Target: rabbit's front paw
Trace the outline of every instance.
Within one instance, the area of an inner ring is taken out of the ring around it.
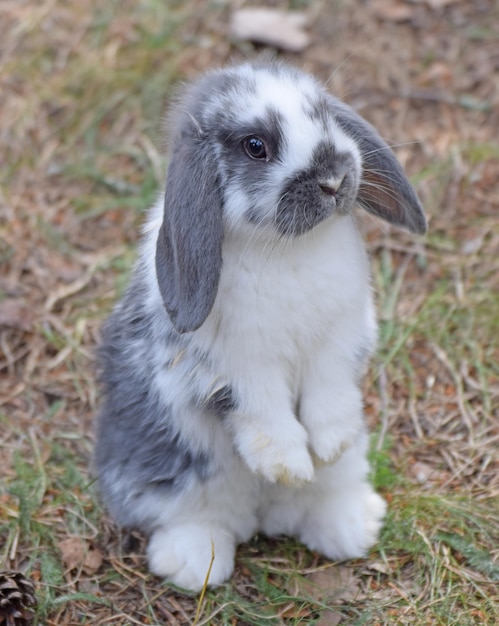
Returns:
[[[211,565],[211,569],[208,582],[209,586],[221,584],[229,578],[233,571],[235,550],[235,539],[231,533],[222,528],[211,528],[196,524],[187,524],[171,528],[159,528],[151,536],[148,547],[148,559],[150,570],[155,574],[162,577],[180,587],[197,592],[203,588]]]
[[[314,457],[314,461],[317,466],[333,464],[338,460],[345,450],[347,450],[354,442],[357,431],[342,439],[338,437],[338,433],[333,424],[322,424],[320,428],[316,428],[309,433],[310,441],[310,446]]]
[[[300,419],[308,433],[311,450],[317,465],[335,463],[340,457],[353,443],[362,429],[363,422],[362,399],[358,388],[346,389],[332,397],[329,389],[325,389],[320,393],[304,398],[301,411]]]
[[[285,422],[280,429],[264,430],[261,424],[254,424],[247,418],[240,420],[235,430],[235,439],[238,450],[246,463],[253,472],[274,483],[278,482],[285,485],[297,487],[312,480],[314,473],[314,467],[308,448],[308,436],[306,431],[294,418]]]

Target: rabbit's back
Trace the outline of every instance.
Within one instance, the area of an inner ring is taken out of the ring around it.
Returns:
[[[208,398],[202,383],[203,373],[202,356],[188,345],[172,329],[164,309],[150,310],[150,302],[145,293],[137,297],[142,288],[136,278],[131,284],[126,295],[104,325],[99,355],[103,401],[97,420],[97,438],[95,456],[102,497],[116,519],[125,526],[149,526],[142,518],[144,511],[138,513],[135,506],[146,490],[174,494],[186,489],[191,483],[206,480],[215,470],[215,456],[225,445],[226,433],[220,428],[219,415],[230,406],[230,390],[221,384]]]

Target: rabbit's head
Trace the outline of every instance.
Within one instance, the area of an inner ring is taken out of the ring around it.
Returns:
[[[164,201],[164,215],[157,242],[156,263],[158,283],[166,310],[178,332],[193,331],[202,324],[213,306],[222,264],[222,244],[225,232],[240,232],[242,239],[254,237],[254,231],[276,237],[295,238],[319,226],[326,219],[351,212],[355,203],[387,221],[417,233],[425,232],[426,224],[421,206],[394,155],[372,126],[346,105],[330,95],[311,76],[279,64],[246,64],[207,74],[188,88],[171,113],[170,158]]]

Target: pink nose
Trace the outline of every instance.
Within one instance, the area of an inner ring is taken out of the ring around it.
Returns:
[[[323,180],[319,181],[319,186],[322,191],[327,195],[336,196],[343,180],[343,178],[339,179],[335,179],[331,178],[332,179]]]

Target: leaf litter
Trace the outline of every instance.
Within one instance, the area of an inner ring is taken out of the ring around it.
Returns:
[[[421,242],[367,218],[363,221],[373,258],[374,282],[382,315],[380,347],[365,385],[366,416],[374,433],[374,480],[390,504],[384,532],[368,560],[332,565],[290,541],[259,538],[239,548],[235,576],[221,591],[206,591],[198,624],[383,623],[496,624],[498,617],[497,568],[499,537],[499,347],[497,338],[499,162],[496,137],[499,124],[499,84],[493,79],[499,68],[499,9],[494,1],[447,0],[333,3],[318,1],[290,3],[306,14],[307,48],[301,53],[277,54],[322,77],[336,95],[347,100],[372,122],[395,148],[424,202],[430,221],[429,235]],[[126,283],[144,210],[155,194],[165,168],[157,135],[171,84],[228,61],[261,53],[276,54],[262,42],[232,41],[230,19],[242,6],[237,2],[202,3],[198,0],[160,5],[150,0],[107,5],[91,0],[70,4],[18,0],[0,3],[0,250],[0,556],[4,568],[27,572],[37,585],[40,624],[190,624],[196,613],[199,600],[167,586],[146,572],[143,537],[125,538],[102,511],[94,490],[90,462],[97,397],[94,357],[101,322]],[[271,6],[288,14],[289,3],[278,0]]]

